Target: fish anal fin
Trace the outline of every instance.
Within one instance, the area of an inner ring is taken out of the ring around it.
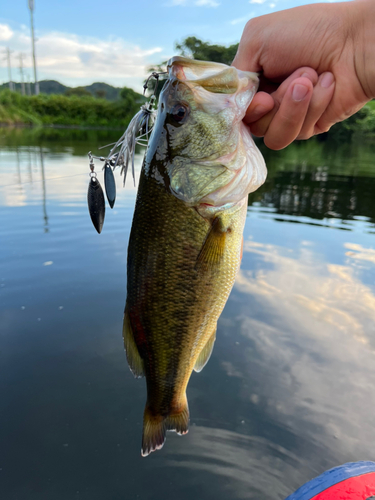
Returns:
[[[197,269],[203,265],[214,266],[220,263],[223,257],[225,248],[227,233],[230,232],[230,228],[225,228],[219,215],[214,220],[198,256],[196,267]]]
[[[197,359],[194,367],[194,371],[196,372],[200,372],[204,367],[207,363],[212,353],[214,344],[216,337],[216,327],[215,329],[211,335],[202,349]]]
[[[135,377],[137,378],[141,377],[145,375],[144,367],[144,363],[140,355],[134,339],[134,337],[127,309],[125,309],[124,319],[123,324],[123,335],[124,345],[126,353],[127,359],[130,369]]]
[[[142,446],[141,454],[145,457],[154,451],[161,449],[163,447],[166,437],[166,431],[174,431],[181,435],[188,433],[189,417],[189,413],[186,395],[184,401],[178,410],[174,410],[166,417],[159,415],[155,415],[152,413],[147,404],[144,412]]]

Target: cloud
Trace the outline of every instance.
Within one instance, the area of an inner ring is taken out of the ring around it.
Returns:
[[[0,24],[0,41],[7,41],[12,38],[13,34],[13,32],[8,25],[2,24]]]
[[[189,2],[186,0],[170,0],[172,1],[164,5],[169,6],[177,6],[181,5],[188,6],[209,7],[217,7],[221,4],[213,0],[196,0],[193,2]]]
[[[38,79],[56,79],[70,85],[88,84],[97,81],[104,81],[119,86],[129,86],[139,90],[147,70],[147,66],[157,61],[151,57],[162,52],[162,47],[154,47],[142,48],[121,38],[100,39],[95,37],[85,37],[69,33],[53,32],[39,34],[36,48],[38,75]],[[6,25],[1,25],[0,36],[5,37],[12,33],[12,49],[16,52],[30,53],[30,38],[27,32],[19,31],[11,32],[10,28]],[[25,60],[25,67],[26,73],[31,75],[32,71],[31,57],[29,55]],[[4,68],[2,74],[3,80],[7,80],[6,67],[6,61],[0,61],[0,67]],[[15,66],[15,54],[12,61]]]
[[[199,6],[216,7],[220,5],[219,3],[213,0],[197,0],[195,3],[195,5]]]
[[[265,3],[266,0],[249,0],[249,3],[252,4],[261,4]]]

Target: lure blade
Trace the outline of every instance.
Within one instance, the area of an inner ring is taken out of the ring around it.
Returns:
[[[114,176],[112,169],[108,163],[107,163],[104,168],[104,173],[105,189],[108,202],[111,208],[113,208],[115,202],[116,196],[116,186]]]
[[[99,182],[95,177],[91,177],[89,184],[87,198],[89,211],[92,222],[95,228],[99,234],[101,233],[104,221],[105,213],[105,203],[103,191]]]

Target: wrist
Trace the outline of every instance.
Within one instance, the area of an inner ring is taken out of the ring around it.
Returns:
[[[352,15],[351,22],[353,37],[354,61],[356,73],[362,87],[363,91],[369,100],[375,98],[375,0],[357,0],[349,3]]]

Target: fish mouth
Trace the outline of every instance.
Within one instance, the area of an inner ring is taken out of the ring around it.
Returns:
[[[196,60],[179,56],[175,56],[170,59],[167,64],[167,68],[170,77],[174,77],[180,81],[188,83],[194,86],[199,86],[212,93],[227,94],[234,94],[239,90],[248,86],[254,87],[256,92],[259,81],[257,73],[238,70],[236,68],[220,63]]]

